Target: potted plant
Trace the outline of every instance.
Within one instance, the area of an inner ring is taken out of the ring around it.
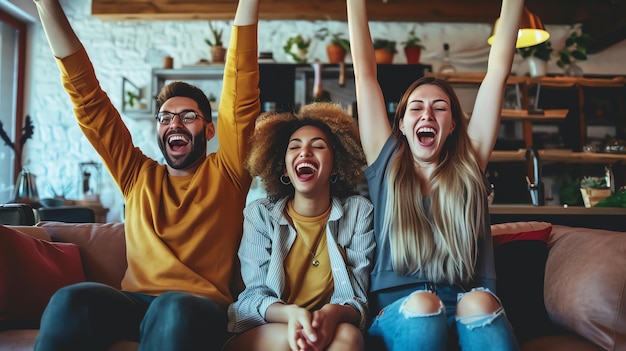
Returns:
[[[211,54],[213,63],[225,63],[225,58],[226,50],[223,46],[223,40],[222,42],[223,32],[223,28],[219,29],[215,28],[211,22],[209,22],[209,27],[211,34],[214,37],[211,39],[205,39],[205,41],[211,48]]]
[[[326,49],[329,61],[329,63],[339,63],[344,62],[346,54],[350,49],[350,45],[349,40],[343,37],[343,33],[331,33],[328,28],[322,28],[316,32],[316,39],[324,40],[330,35],[330,42],[327,46]]]
[[[391,64],[394,56],[397,52],[396,45],[396,41],[389,40],[385,39],[376,38],[373,40],[373,44],[375,52],[376,64]]]
[[[408,34],[407,40],[401,43],[404,47],[404,51],[407,59],[407,64],[419,64],[421,54],[421,50],[426,48],[421,44],[421,40],[415,33],[415,26]]]
[[[310,38],[305,39],[299,34],[289,38],[283,48],[284,52],[289,56],[297,63],[306,63],[307,61],[308,48],[309,48],[311,42]]]
[[[571,76],[583,76],[583,71],[576,63],[576,61],[582,61],[587,59],[586,45],[589,38],[588,34],[582,32],[582,26],[573,26],[570,35],[566,40],[564,47],[558,52],[559,58],[556,65],[565,70],[565,74]]]
[[[611,190],[608,186],[605,177],[583,177],[580,183],[580,189],[585,207],[592,207],[600,201],[611,195]]]
[[[127,98],[124,102],[125,106],[127,106],[134,109],[136,102],[137,104],[140,98],[139,94],[132,91],[127,91],[126,94],[126,98]]]
[[[550,40],[544,42],[533,46],[522,48],[518,48],[517,51],[528,65],[530,77],[545,76],[547,71],[547,64],[553,51]]]

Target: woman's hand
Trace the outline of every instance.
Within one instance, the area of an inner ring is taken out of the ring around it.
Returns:
[[[294,305],[289,305],[284,307],[286,308],[287,320],[288,340],[291,350],[296,351],[317,351],[318,349],[308,347],[308,345],[314,345],[317,341],[317,336],[312,324],[312,315],[308,310]]]
[[[353,307],[334,304],[327,304],[320,309],[312,313],[312,320],[311,324],[315,331],[317,340],[313,341],[305,337],[298,339],[299,351],[323,351],[331,344],[334,338],[337,327],[340,323],[353,323],[356,317],[357,322],[359,316],[357,311]]]

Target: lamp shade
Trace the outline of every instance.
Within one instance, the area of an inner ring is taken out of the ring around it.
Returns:
[[[520,27],[516,44],[516,48],[522,48],[537,45],[546,41],[549,39],[550,35],[545,29],[539,17],[534,14],[524,7],[520,23]],[[488,44],[492,45],[499,21],[499,17],[495,22],[491,36],[488,39]]]

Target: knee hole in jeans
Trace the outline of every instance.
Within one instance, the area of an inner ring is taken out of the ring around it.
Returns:
[[[400,311],[407,317],[414,316],[428,316],[440,313],[443,309],[443,304],[437,295],[429,291],[416,291],[407,297],[400,307]]]
[[[490,292],[486,290],[473,290],[462,295],[458,302],[456,313],[458,317],[462,317],[474,315],[487,315],[498,311],[501,307],[499,300]]]

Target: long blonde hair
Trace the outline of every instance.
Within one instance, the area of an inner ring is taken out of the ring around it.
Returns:
[[[408,88],[399,103],[393,123],[392,133],[398,141],[396,149],[388,167],[386,208],[383,221],[383,233],[389,233],[393,268],[398,274],[411,275],[419,272],[431,281],[452,283],[467,282],[472,278],[477,257],[477,242],[481,231],[485,226],[485,214],[487,210],[485,205],[486,185],[467,133],[467,121],[464,117],[458,98],[449,84],[441,80],[428,77],[419,79]],[[413,156],[407,141],[399,129],[399,123],[405,113],[410,93],[422,84],[431,84],[439,87],[450,97],[452,115],[456,123],[455,129],[447,139],[441,152],[438,164],[429,183],[430,206],[427,205],[421,191],[421,185],[425,180],[415,173],[413,163]]]

